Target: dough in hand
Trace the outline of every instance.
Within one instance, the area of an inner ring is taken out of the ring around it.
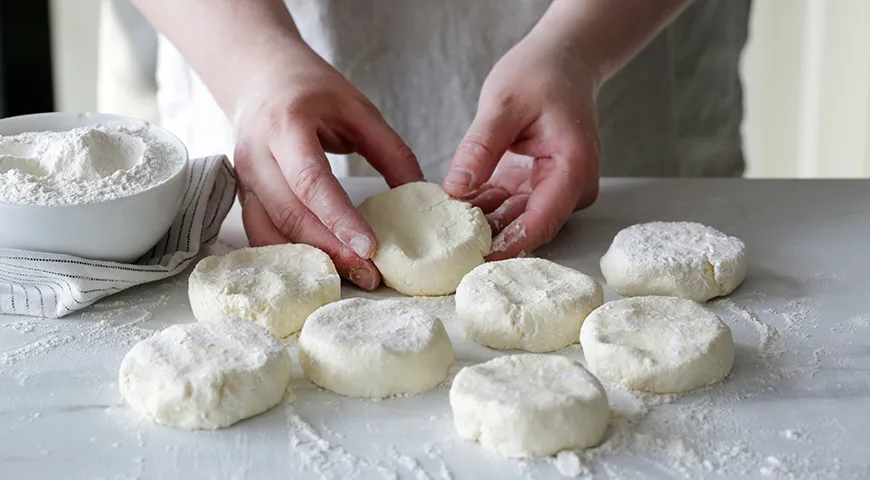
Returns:
[[[441,321],[407,300],[388,300],[376,301],[359,298],[341,300],[323,307],[310,316],[302,330],[298,342],[300,363],[305,376],[315,384],[333,392],[352,397],[384,398],[391,395],[420,393],[433,388],[443,381],[454,358],[452,344]]]
[[[439,185],[416,181],[370,197],[358,209],[370,224],[378,241],[378,251],[372,259],[380,271],[386,285],[406,295],[444,295],[453,293],[464,275],[483,262],[491,247],[491,230],[482,211],[465,202],[450,198]]]
[[[174,325],[135,345],[127,354],[121,364],[119,376],[120,392],[130,406],[138,413],[164,426],[190,429],[211,429],[222,428],[270,409],[281,401],[289,384],[291,372],[291,359],[288,351],[265,329],[246,320],[235,318],[222,318],[206,324],[196,323]]]
[[[631,226],[619,232],[600,262],[602,272],[608,284],[623,296],[637,296],[652,295],[675,296],[701,302],[731,293],[746,277],[747,265],[745,244],[740,240],[701,224],[689,222],[654,222]]]
[[[449,395],[455,427],[461,437],[477,441],[486,448],[508,457],[542,457],[552,455],[567,449],[581,449],[597,445],[602,439],[607,427],[609,412],[607,396],[600,382],[580,364],[562,356],[535,354],[521,354],[500,357],[482,364],[463,368],[454,379]]]
[[[239,249],[225,255],[206,257],[197,264],[189,279],[189,299],[195,318],[202,323],[229,316],[244,318],[265,327],[277,337],[283,338],[299,330],[309,315],[321,306],[340,299],[341,280],[329,256],[317,248],[302,244],[287,244],[271,246]]]
[[[693,301],[671,297],[653,297],[629,298],[607,303],[589,315],[581,330],[580,341],[589,370],[599,378],[624,385],[631,389],[657,393],[680,393],[716,383],[725,378],[731,370],[735,353],[731,330],[716,314]]]
[[[477,343],[496,349],[519,349],[535,352],[545,352],[560,349],[577,342],[581,326],[587,315],[603,303],[603,290],[599,283],[587,275],[544,259],[536,258],[519,258],[488,263],[478,266],[462,279],[456,293],[456,313],[465,334]]]

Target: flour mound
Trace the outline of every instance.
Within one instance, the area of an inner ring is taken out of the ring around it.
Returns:
[[[0,136],[0,201],[17,204],[60,206],[94,203],[129,196],[146,190],[170,178],[181,166],[184,159],[173,146],[159,139],[147,128],[133,128],[118,126],[81,127],[61,132],[44,131],[24,133],[12,136]]]

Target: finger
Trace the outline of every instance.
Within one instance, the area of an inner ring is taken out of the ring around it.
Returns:
[[[247,234],[250,246],[255,247],[290,243],[290,239],[283,235],[272,222],[264,207],[256,194],[251,191],[246,191],[243,197],[242,208],[242,218],[244,229]]]
[[[330,256],[340,274],[365,290],[376,289],[380,281],[380,273],[371,261],[363,259],[351,249],[343,244],[294,196],[284,179],[277,164],[270,159],[256,163],[250,174],[253,178],[251,183],[256,195],[246,195],[247,201],[242,213],[254,202],[261,203],[270,222],[280,235],[292,242],[311,245],[322,250]],[[264,227],[256,229],[257,235],[251,242],[271,242],[277,240],[273,232],[266,236]],[[248,221],[251,226],[258,225],[263,221],[255,203],[248,213]],[[248,231],[250,237],[253,231]]]
[[[376,250],[376,240],[374,234],[368,224],[352,203],[346,192],[332,173],[327,159],[315,132],[289,127],[270,141],[270,148],[279,166],[284,178],[295,196],[344,244],[350,247],[362,258],[369,260]]]
[[[533,190],[529,198],[524,212],[498,234],[493,241],[492,251],[486,260],[498,260],[520,256],[530,253],[540,246],[552,240],[572,213],[583,190],[583,179],[579,169],[575,167],[576,161],[569,161],[564,157],[558,156],[554,159],[537,159],[533,173]]]
[[[463,197],[483,184],[489,179],[501,158],[509,148],[526,125],[515,113],[507,102],[501,102],[499,106],[480,111],[458,147],[443,184],[444,191],[455,198]]]
[[[352,116],[348,121],[353,132],[355,150],[367,160],[384,178],[391,188],[411,182],[422,181],[424,177],[415,155],[402,139],[386,122],[373,106],[365,109],[361,108],[359,113]]]
[[[526,208],[530,195],[526,194],[520,194],[509,198],[496,209],[486,216],[491,228],[493,235],[497,235],[508,225],[521,215]]]
[[[506,200],[511,196],[510,192],[500,187],[493,187],[485,184],[478,192],[477,194],[469,198],[467,201],[473,205],[479,207],[485,214],[489,214],[501,205]]]

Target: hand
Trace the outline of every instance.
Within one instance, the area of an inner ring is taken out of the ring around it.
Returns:
[[[494,234],[493,250],[486,260],[498,260],[523,255],[552,240],[573,211],[589,206],[595,201],[598,191],[599,149],[594,104],[597,83],[591,71],[585,67],[580,53],[563,42],[534,32],[508,52],[494,67],[484,83],[476,117],[458,148],[443,186],[445,192],[454,197],[467,199],[486,213]]]
[[[413,154],[370,102],[333,68],[306,47],[304,51],[296,52],[289,61],[272,67],[247,89],[251,93],[236,109],[235,171],[239,182],[244,226],[252,246],[293,243],[305,243],[322,249],[332,258],[340,274],[367,291],[377,288],[381,276],[370,259],[377,247],[375,236],[331,171],[325,152],[346,153],[357,152],[382,174],[391,187],[424,178]]]

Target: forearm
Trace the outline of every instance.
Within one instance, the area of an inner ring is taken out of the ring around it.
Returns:
[[[600,83],[610,78],[689,5],[693,0],[555,0],[532,32],[537,35],[558,36],[560,40],[572,44]]]
[[[228,116],[234,115],[241,92],[245,91],[263,69],[274,64],[276,59],[303,53],[305,46],[285,5],[282,0],[132,0],[137,7],[149,21],[175,45],[206,84]]]

